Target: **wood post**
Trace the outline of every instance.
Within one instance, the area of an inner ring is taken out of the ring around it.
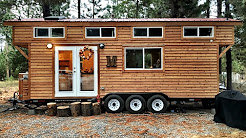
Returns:
[[[100,115],[101,113],[100,103],[96,102],[98,103],[93,103],[92,105],[92,109],[93,115]]]
[[[70,106],[61,106],[57,107],[57,116],[60,117],[66,117],[70,116],[71,112],[70,108],[68,107]]]
[[[82,116],[91,116],[92,114],[91,110],[92,108],[92,103],[90,102],[82,102],[81,105],[81,110]]]
[[[82,115],[81,114],[81,103],[79,102],[75,102],[71,103],[70,107],[71,111],[71,115],[75,117]]]
[[[226,60],[227,68],[226,66],[227,72],[227,90],[232,90],[232,64],[231,53],[231,49],[227,49],[229,50],[226,52]]]
[[[48,110],[47,113],[48,116],[56,116],[57,112],[57,107],[56,103],[52,102],[51,103],[47,103]]]

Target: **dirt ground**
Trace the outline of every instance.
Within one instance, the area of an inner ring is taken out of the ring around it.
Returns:
[[[28,115],[26,110],[20,109],[13,111],[8,111],[0,114],[0,137],[188,137],[186,138],[194,137],[246,137],[246,132],[238,129],[229,127],[224,124],[216,123],[213,120],[213,115],[210,110],[198,108],[186,109],[187,113],[173,113],[169,112],[161,114],[154,114],[150,113],[142,114],[130,114],[126,112],[115,114],[104,113],[100,115],[85,117],[80,116],[78,117],[60,117],[41,115]],[[5,104],[0,106],[0,108],[5,108],[12,105]]]

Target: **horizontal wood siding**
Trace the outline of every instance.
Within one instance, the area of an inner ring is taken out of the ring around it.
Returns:
[[[163,93],[167,94],[170,98],[213,98],[218,92],[218,80],[217,75],[218,71],[217,66],[217,49],[218,49],[217,45],[209,45],[205,46],[202,44],[198,45],[189,46],[189,43],[181,45],[164,45],[164,68],[162,72],[158,72],[154,71],[151,72],[139,71],[130,72],[124,71],[124,61],[123,52],[123,48],[119,46],[115,45],[111,47],[107,47],[101,52],[100,59],[100,87],[104,87],[106,89],[100,91],[102,97],[109,93],[124,92],[142,92]],[[106,66],[106,55],[117,55],[117,68],[112,67],[108,68]],[[137,45],[139,43],[134,43]]]
[[[30,47],[31,48],[30,51],[29,55],[30,57],[29,67],[30,73],[29,71],[30,81],[30,92],[31,90],[30,98],[33,99],[52,99],[54,93],[53,76],[54,69],[53,68],[53,56],[52,51],[53,50],[47,49],[46,43],[32,43]]]

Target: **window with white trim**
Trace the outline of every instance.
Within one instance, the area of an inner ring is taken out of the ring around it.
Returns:
[[[65,28],[63,27],[34,27],[34,38],[64,38],[65,36],[65,30],[64,32]]]
[[[158,70],[162,69],[162,61],[163,63],[162,54],[162,48],[125,48],[125,69],[128,70],[149,70],[154,69]]]
[[[188,26],[184,27],[183,28],[183,36],[186,37],[214,37],[214,27],[210,26],[195,27],[191,26],[190,27]]]
[[[133,27],[133,37],[136,38],[150,38],[148,37],[153,38],[162,38],[163,36],[163,27]]]
[[[116,28],[114,27],[86,27],[85,30],[86,34],[86,38],[115,38],[116,34],[115,33]]]

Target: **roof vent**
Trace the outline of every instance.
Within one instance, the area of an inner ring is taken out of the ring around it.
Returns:
[[[48,16],[43,19],[48,20],[58,20],[65,19],[67,17],[63,16]]]

